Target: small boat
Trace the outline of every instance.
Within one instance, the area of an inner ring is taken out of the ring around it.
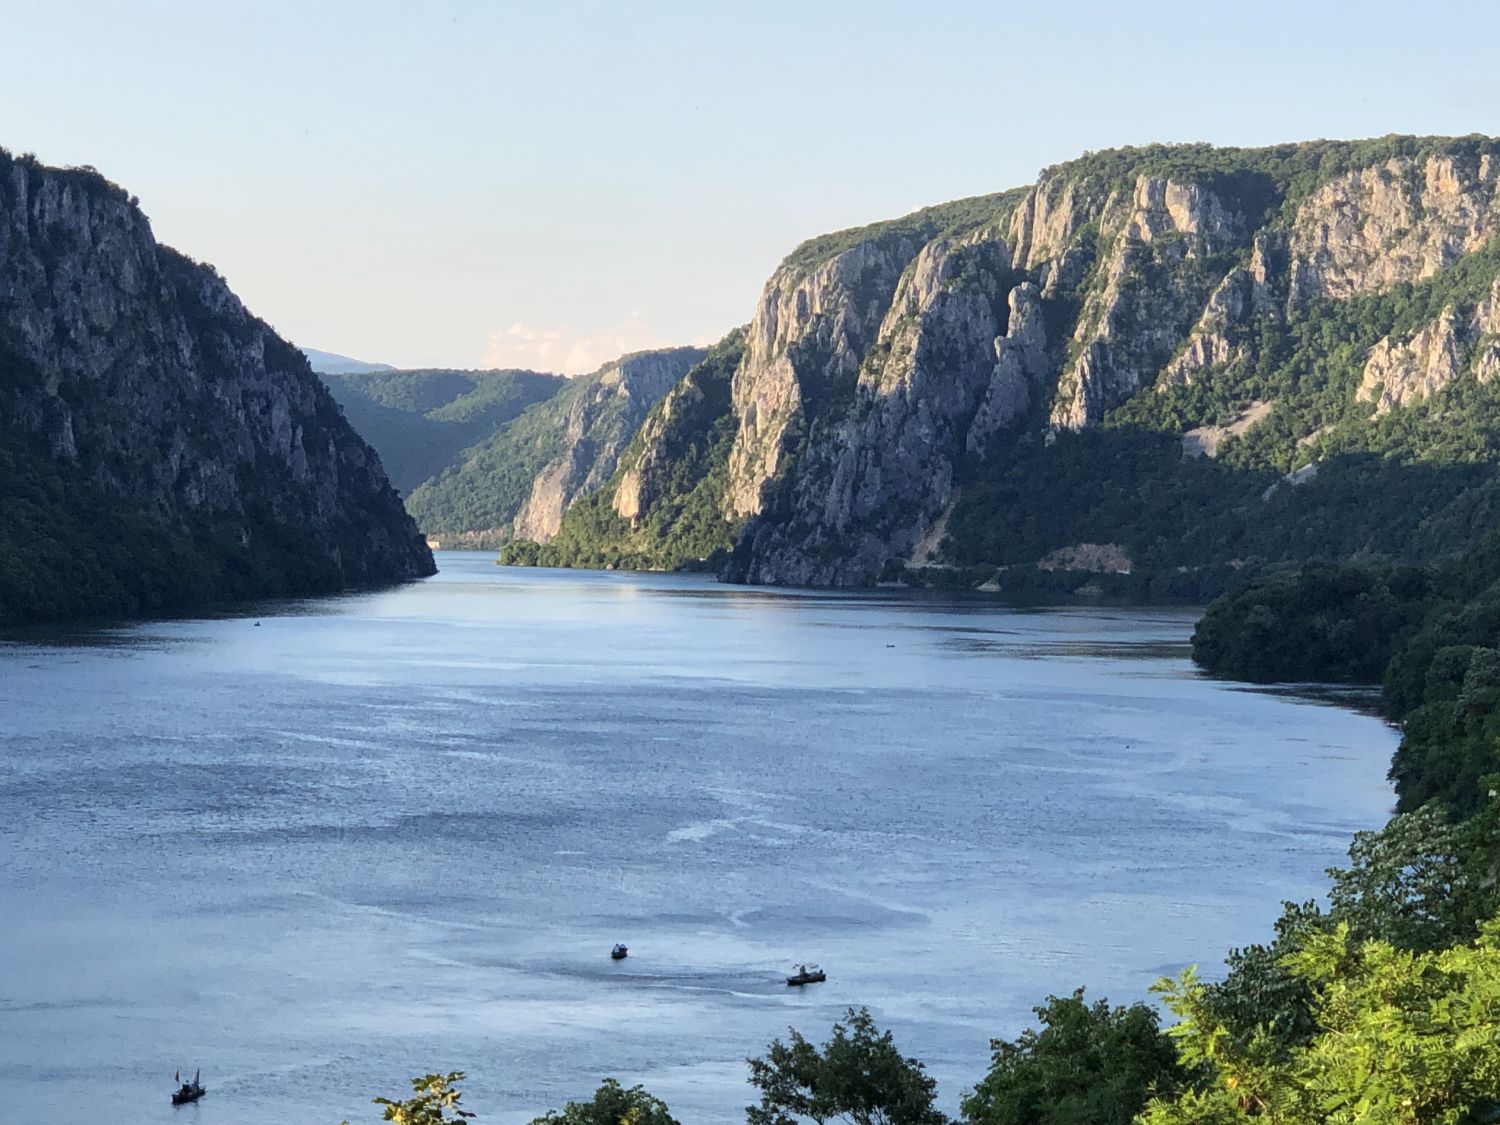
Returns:
[[[171,1100],[173,1105],[181,1105],[196,1101],[206,1094],[206,1089],[200,1086],[184,1084],[180,1089],[172,1094]]]
[[[812,983],[826,982],[826,973],[816,965],[801,964],[797,966],[797,972],[785,979],[788,986],[800,986]]]
[[[611,951],[611,959],[616,961],[625,959],[628,954],[628,947],[622,943],[615,945]]]
[[[173,1105],[181,1105],[194,1102],[206,1094],[206,1089],[201,1085],[201,1072],[195,1074],[193,1082],[182,1082],[180,1088],[172,1094],[171,1101]]]

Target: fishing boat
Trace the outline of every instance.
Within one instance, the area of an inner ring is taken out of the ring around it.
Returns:
[[[625,959],[628,954],[628,949],[625,944],[621,943],[615,945],[611,951],[611,959],[616,961]]]
[[[800,986],[812,983],[826,982],[826,973],[816,965],[799,964],[797,968],[797,972],[785,979],[788,986]]]
[[[172,1094],[171,1101],[173,1105],[181,1105],[194,1102],[206,1094],[206,1089],[202,1086],[200,1078],[202,1072],[196,1072],[192,1082],[182,1082],[178,1090]]]

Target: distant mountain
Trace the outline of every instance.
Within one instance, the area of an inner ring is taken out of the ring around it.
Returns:
[[[392,371],[397,369],[389,365],[366,362],[342,355],[305,347],[301,350],[308,360],[313,370],[320,374],[347,374]]]
[[[355,434],[301,353],[248,311],[214,270],[157,243],[134,198],[91,170],[52,168],[0,151],[0,623],[178,611],[232,599],[307,594],[433,574],[433,558],[368,445]]]
[[[438,369],[403,371],[387,369],[353,373],[324,372],[321,376],[353,427],[376,449],[395,487],[405,494],[458,463],[469,448],[481,442],[529,407],[554,397],[568,382],[561,376],[522,370],[472,371]]]

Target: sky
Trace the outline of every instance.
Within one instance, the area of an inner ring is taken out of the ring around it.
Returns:
[[[1399,133],[1500,133],[1500,3],[1487,2],[1160,2],[718,2],[366,2],[0,0],[6,52],[0,71],[0,146],[57,165],[91,164],[139,197],[159,240],[216,266],[251,308],[296,343],[399,366],[523,367],[577,374],[637,348],[711,342],[750,318],[762,283],[802,238],[1032,181],[1041,168],[1095,149],[1160,141],[1249,145]]]

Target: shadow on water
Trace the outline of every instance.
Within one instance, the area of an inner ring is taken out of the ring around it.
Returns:
[[[248,625],[261,619],[325,617],[354,611],[371,597],[390,594],[431,579],[419,579],[412,582],[353,588],[337,593],[214,604],[179,613],[156,614],[148,617],[103,617],[69,622],[0,626],[0,651],[7,647],[122,649],[178,646],[197,642],[195,637],[169,636],[151,630],[177,624],[207,621],[243,621]]]
[[[1190,660],[1192,647],[1185,642],[1147,641],[1061,641],[1017,645],[974,637],[959,637],[946,642],[943,647],[960,650],[969,653],[1000,653],[1020,659],[1045,660],[1061,658],[1125,660]]]
[[[1386,719],[1381,703],[1381,688],[1371,685],[1342,685],[1307,683],[1291,684],[1253,685],[1229,684],[1230,690],[1256,694],[1277,696],[1321,704],[1379,718]]]

